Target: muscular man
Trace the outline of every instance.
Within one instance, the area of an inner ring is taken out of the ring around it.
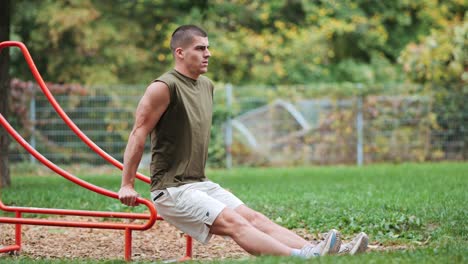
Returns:
[[[149,85],[136,110],[136,119],[124,155],[124,165],[122,181],[119,197],[122,203],[133,207],[138,194],[134,188],[135,175],[144,150],[145,139],[150,135],[152,156],[151,167],[151,197],[160,215],[168,222],[202,243],[207,243],[213,234],[231,237],[235,242],[250,254],[257,255],[297,256],[303,258],[338,253],[341,243],[337,230],[330,230],[323,241],[314,245],[287,229],[275,223],[262,214],[251,209],[234,195],[206,178],[205,171],[212,118],[213,93],[214,85],[208,78],[202,75],[207,72],[210,56],[208,36],[201,28],[191,25],[184,25],[175,30],[171,39],[171,47],[176,66],[155,80]],[[360,240],[348,245],[348,251],[364,251],[367,245],[367,236],[361,234]]]

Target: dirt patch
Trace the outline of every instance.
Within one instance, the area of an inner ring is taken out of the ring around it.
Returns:
[[[38,226],[30,226],[26,225],[22,227],[23,240],[21,254],[36,259],[64,258],[85,259],[124,259],[124,232],[117,230],[70,228]],[[182,233],[164,221],[158,221],[151,229],[144,231],[134,231],[132,238],[132,259],[144,261],[177,259],[185,254],[185,239]],[[214,236],[207,246],[194,241],[193,246],[193,257],[200,260],[209,259],[236,259],[250,257],[241,248],[230,239]],[[14,244],[14,225],[0,224],[0,247]]]
[[[124,232],[113,230],[70,228],[38,226],[26,226],[22,227],[23,240],[21,254],[34,259],[53,259],[57,258],[84,259],[98,259],[107,260],[124,258]],[[139,261],[170,260],[182,257],[185,252],[185,239],[182,233],[164,221],[158,221],[151,229],[144,231],[133,231],[132,260]],[[204,245],[194,240],[193,247],[193,258],[197,260],[232,259],[248,258],[252,257],[243,250],[231,239],[218,236],[214,236],[208,245]],[[14,244],[14,225],[0,224],[0,247]],[[296,229],[296,233],[310,241],[315,240],[315,235],[307,233],[305,229]],[[385,250],[380,244],[370,245],[370,250]],[[78,220],[76,218],[64,217],[60,220],[69,219]]]

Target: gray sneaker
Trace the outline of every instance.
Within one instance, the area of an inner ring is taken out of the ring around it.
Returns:
[[[340,248],[338,254],[348,254],[353,255],[365,252],[367,248],[369,239],[368,238],[367,234],[363,232],[360,232],[351,242],[343,244]]]
[[[300,254],[303,257],[307,259],[309,258],[321,256],[338,253],[341,243],[340,234],[336,229],[332,229],[325,235],[325,239],[315,246],[311,245],[307,245],[302,248]]]

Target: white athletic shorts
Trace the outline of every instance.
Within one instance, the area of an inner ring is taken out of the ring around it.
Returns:
[[[223,188],[218,184],[208,181],[187,184],[177,187],[173,187],[161,190],[156,190],[151,193],[151,197],[159,215],[163,217],[168,222],[180,230],[189,235],[198,241],[205,244],[208,243],[212,235],[209,231],[211,226],[217,217],[225,207],[233,209],[244,203],[231,193]]]

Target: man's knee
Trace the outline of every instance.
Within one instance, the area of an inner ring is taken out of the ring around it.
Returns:
[[[234,236],[240,232],[244,231],[247,228],[251,226],[247,220],[239,214],[233,210],[229,208],[225,208],[218,216],[210,228],[210,232],[214,234],[221,235]]]
[[[250,224],[256,228],[262,230],[266,228],[272,223],[271,220],[261,213],[258,212],[245,206],[242,206],[235,210],[240,214],[246,219],[247,219]]]
[[[255,211],[252,215],[250,221],[249,221],[252,225],[258,229],[263,230],[267,229],[270,225],[272,223],[271,220],[261,213]]]

